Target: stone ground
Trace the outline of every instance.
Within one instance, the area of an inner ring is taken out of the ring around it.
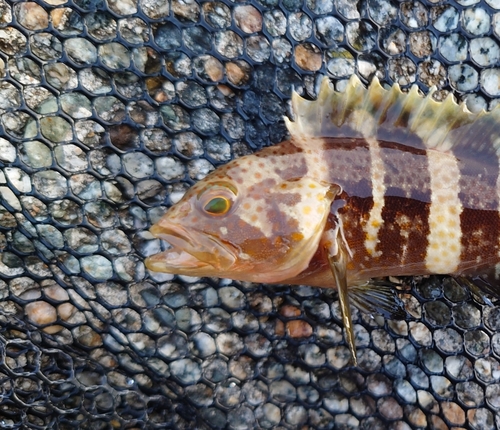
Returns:
[[[354,72],[366,83],[375,75],[387,85],[396,82],[405,89],[415,84],[425,93],[435,85],[434,97],[440,101],[450,93],[474,111],[496,107],[500,94],[500,0],[423,1],[271,0],[240,2],[223,1],[166,0],[51,0],[28,2],[0,0],[0,367],[0,423],[3,428],[250,429],[255,428],[306,429],[494,429],[500,427],[500,307],[486,305],[450,278],[405,279],[403,297],[409,313],[408,321],[387,321],[354,312],[360,367],[350,368],[335,291],[301,287],[274,287],[211,279],[195,279],[148,273],[142,259],[162,247],[146,231],[190,185],[229,160],[287,138],[282,115],[290,115],[290,90],[313,99],[321,76],[328,75],[339,89]]]

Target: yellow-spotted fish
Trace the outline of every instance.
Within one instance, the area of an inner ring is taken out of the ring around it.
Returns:
[[[302,284],[338,288],[348,344],[356,363],[356,355],[349,302],[368,312],[378,311],[389,317],[401,314],[401,303],[390,287],[371,279],[390,276],[449,274],[459,277],[485,275],[493,282],[500,277],[500,111],[472,113],[449,97],[442,103],[420,95],[416,86],[404,94],[397,85],[385,90],[376,79],[366,88],[353,76],[343,92],[336,92],[325,78],[316,101],[308,101],[294,94],[292,99],[295,121],[285,119],[291,138],[277,145],[235,160],[221,167],[196,184],[150,229],[153,235],[170,243],[171,248],[146,260],[149,270],[194,276],[212,276],[264,283]]]

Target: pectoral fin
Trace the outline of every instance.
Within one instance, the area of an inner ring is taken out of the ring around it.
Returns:
[[[330,267],[337,286],[343,323],[345,330],[347,343],[351,353],[353,364],[357,367],[357,360],[355,342],[348,292],[347,279],[347,268],[346,270],[348,255],[349,255],[342,240],[338,240],[338,250],[335,255],[331,255],[330,252],[327,253]]]
[[[380,314],[387,318],[396,319],[404,319],[407,315],[402,301],[398,296],[394,284],[380,280],[373,280],[361,285],[348,286],[347,281],[347,263],[350,256],[345,240],[342,234],[340,225],[336,232],[330,235],[324,235],[328,239],[324,243],[327,254],[330,267],[338,290],[340,306],[347,343],[351,353],[353,364],[357,366],[357,361],[355,341],[350,304],[351,303],[362,311],[371,314],[375,313]]]
[[[353,286],[349,287],[349,295],[353,305],[362,311],[369,314],[382,314],[385,318],[396,319],[405,319],[407,314],[404,308],[404,304],[398,296],[394,285],[389,282],[374,280],[370,280],[369,282],[361,285]]]

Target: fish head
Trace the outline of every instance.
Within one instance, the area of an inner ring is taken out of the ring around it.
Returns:
[[[335,193],[329,184],[323,184],[306,177],[284,179],[265,167],[265,160],[249,155],[232,162],[213,172],[188,190],[182,199],[168,210],[165,214],[150,230],[153,235],[169,243],[171,248],[145,259],[147,268],[153,271],[200,277],[219,277],[245,281],[273,283],[282,282],[294,277],[307,268],[318,247]],[[262,166],[257,169],[250,168],[255,164]]]

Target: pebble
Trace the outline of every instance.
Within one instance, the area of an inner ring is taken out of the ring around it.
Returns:
[[[216,33],[214,42],[216,51],[222,56],[228,59],[233,59],[241,56],[243,52],[243,41],[241,37],[236,33],[230,30],[227,30]]]
[[[103,64],[109,68],[113,70],[122,70],[128,68],[130,64],[130,54],[128,49],[124,46],[118,43],[108,43],[103,45],[99,46],[98,54]]]
[[[398,13],[398,9],[394,6],[387,0],[378,0],[372,2],[371,7],[369,10],[370,17],[378,24],[382,26],[385,26],[389,24],[396,18]]]
[[[76,172],[85,171],[88,167],[88,161],[85,152],[79,147],[70,143],[65,145],[58,145],[54,150],[55,158],[60,167],[69,172],[76,173]]]
[[[390,352],[395,353],[395,344],[393,339],[389,335],[386,331],[380,330],[374,330],[371,335],[373,344],[375,348],[382,352]]]
[[[500,2],[497,0],[486,0],[486,3],[492,7],[493,8],[498,10],[499,8],[500,10]]]
[[[430,17],[433,25],[440,32],[444,33],[448,32],[457,28],[459,21],[460,16],[456,8],[451,5],[444,5],[442,6],[436,6],[431,9]]]
[[[494,416],[492,412],[484,408],[479,408],[475,409],[471,409],[467,411],[467,419],[470,426],[474,429],[489,429],[493,430],[495,427],[494,420],[495,420]]]
[[[351,75],[355,69],[355,62],[353,56],[347,51],[341,48],[337,51],[332,51],[328,53],[328,57],[332,58],[327,61],[327,70],[333,77],[338,78],[344,78]]]
[[[474,364],[474,369],[478,379],[487,383],[492,383],[498,381],[500,378],[500,365],[498,361],[494,358],[490,357],[491,358],[486,358],[477,360]]]
[[[467,352],[471,354],[475,357],[479,357],[484,355],[488,353],[490,349],[490,343],[489,339],[487,335],[484,331],[480,330],[472,330],[465,333],[464,338],[464,345]]]
[[[412,28],[420,28],[426,25],[428,20],[428,12],[422,3],[417,1],[413,2],[403,2],[400,9],[402,17],[402,21],[407,27]]]
[[[88,64],[96,61],[97,57],[97,51],[95,47],[92,43],[85,39],[81,38],[72,38],[67,40],[64,44],[64,49],[69,58],[75,62],[79,64]]]
[[[376,38],[377,36],[374,27],[366,21],[352,21],[347,24],[345,29],[346,31],[346,37],[351,47],[357,51],[362,52],[367,52],[372,51],[376,44]]]
[[[342,23],[335,17],[328,16],[320,18],[315,22],[317,34],[322,42],[329,47],[337,47],[344,39],[344,27]]]
[[[92,109],[90,100],[82,94],[63,94],[60,98],[61,107],[63,110],[65,112],[73,118],[78,119],[89,118],[92,114]]]
[[[418,57],[423,58],[430,56],[435,50],[437,46],[437,39],[431,32],[427,31],[420,32],[416,32],[412,33],[409,38],[410,50],[414,55]]]
[[[199,330],[202,324],[201,315],[193,309],[185,307],[176,310],[175,315],[177,326],[179,329],[186,333],[190,333],[195,332]]]
[[[198,407],[206,407],[210,406],[213,402],[213,390],[209,387],[202,383],[197,384],[189,386],[186,389],[187,394],[193,403]]]
[[[9,142],[6,139],[0,138],[0,160],[7,163],[11,163],[15,161],[16,159],[16,150],[14,146]]]
[[[500,384],[492,384],[487,386],[485,394],[486,400],[491,406],[493,409],[498,410],[500,409]]]
[[[308,323],[302,320],[294,320],[286,322],[286,330],[288,335],[292,338],[306,338],[312,336],[313,332],[312,326]]]
[[[18,30],[12,27],[7,27],[0,29],[0,38],[3,42],[1,51],[9,55],[13,55],[20,54],[25,51],[27,44],[27,40],[25,36]]]
[[[435,331],[433,335],[436,347],[443,352],[449,353],[452,352],[461,352],[463,349],[463,341],[461,336],[456,330],[449,328]]]
[[[43,136],[55,143],[72,140],[73,134],[71,126],[67,121],[62,118],[58,117],[45,117],[40,119],[40,128]]]
[[[218,402],[225,407],[229,408],[233,408],[241,403],[242,393],[241,389],[234,381],[230,381],[221,385],[217,391],[216,395]]]
[[[140,45],[145,43],[149,41],[149,30],[146,22],[139,18],[130,17],[130,18],[121,19],[118,23],[118,30],[120,34],[128,43],[136,45]]]
[[[445,303],[438,301],[428,302],[424,304],[424,315],[427,322],[434,326],[446,326],[450,322],[451,318],[451,312],[449,308]]]
[[[288,404],[296,400],[296,389],[290,382],[283,380],[279,381],[275,381],[270,384],[269,389],[270,398],[275,402],[283,404]]]
[[[299,347],[299,353],[301,358],[303,362],[309,366],[317,367],[325,364],[326,360],[326,356],[322,350],[316,345],[312,344],[304,344]]]
[[[34,173],[32,177],[32,182],[37,192],[46,197],[52,199],[61,198],[66,195],[67,191],[67,185],[66,180],[59,172],[52,170],[46,170]]]
[[[226,66],[226,73],[229,81],[236,86],[240,86],[244,85],[249,81],[251,69],[247,62],[240,60],[242,61],[230,62],[226,63],[225,68]]]
[[[101,236],[101,240],[102,248],[109,253],[115,255],[125,255],[129,253],[132,248],[129,240],[125,234],[122,230],[113,229],[104,232]]]
[[[286,32],[287,20],[285,16],[281,10],[275,10],[270,11],[266,11],[263,16],[263,22],[265,27],[269,34],[273,37],[283,36]]]
[[[491,38],[487,37],[481,38],[475,38],[470,41],[470,51],[471,59],[479,65],[482,66],[489,66],[493,65],[497,63],[500,57],[500,48],[498,44]]]
[[[228,356],[232,356],[244,350],[244,344],[240,336],[236,333],[220,333],[216,338],[216,344],[218,352],[219,352]]]
[[[216,29],[221,29],[229,27],[231,23],[231,12],[229,8],[222,2],[215,1],[203,3],[203,14],[205,19],[209,25]]]
[[[190,359],[180,359],[171,362],[169,366],[172,376],[176,379],[183,384],[191,385],[197,383],[201,377],[202,372],[199,363],[196,362]]]
[[[271,403],[267,403],[261,406],[256,409],[256,418],[260,425],[264,428],[274,428],[280,422],[281,418],[281,412],[279,408],[275,405]]]
[[[478,77],[478,73],[472,66],[465,64],[460,65],[454,65],[449,68],[448,71],[450,83],[453,87],[460,91],[465,92],[474,90],[477,86],[479,81]]]
[[[383,397],[377,401],[377,408],[380,414],[385,418],[390,420],[401,419],[403,418],[403,409],[396,400],[392,397]]]
[[[59,317],[60,318],[64,321],[69,321],[72,316],[76,313],[77,309],[77,308],[70,303],[64,303],[58,306],[57,307],[57,313]]]
[[[286,407],[284,414],[285,421],[289,424],[294,425],[304,425],[307,421],[307,410],[303,406],[296,404],[291,404]]]
[[[211,39],[209,33],[202,27],[191,27],[184,30],[182,34],[182,38],[185,44],[189,49],[195,53],[203,53],[207,52],[211,50]]]
[[[45,325],[50,324],[55,322],[57,318],[57,314],[56,310],[53,306],[48,303],[44,301],[37,301],[26,304],[25,309],[26,316],[34,323],[38,325]]]
[[[439,405],[438,403],[432,394],[427,391],[423,390],[419,390],[417,393],[418,401],[420,406],[426,411],[435,413],[439,411]]]
[[[301,12],[291,14],[288,18],[288,30],[293,39],[298,42],[301,42],[310,37],[312,29],[312,24],[310,18],[306,14]]]
[[[250,357],[246,356],[242,356],[231,360],[229,364],[229,372],[240,381],[250,380],[255,377],[255,362]]]
[[[216,168],[208,161],[204,159],[197,159],[192,161],[188,165],[188,173],[191,178],[199,181],[202,179],[212,171]]]
[[[194,22],[198,21],[200,13],[200,6],[196,1],[192,0],[173,0],[171,5],[171,9],[174,14],[175,15],[182,20],[190,21]]]
[[[381,35],[381,46],[384,51],[388,54],[392,56],[399,55],[404,53],[406,49],[407,40],[408,38],[404,31],[398,28],[391,27],[383,31]],[[421,42],[421,38],[419,38],[417,33],[412,33],[410,37],[410,48],[414,54],[418,56],[418,53],[413,52],[415,51],[414,46],[418,46],[419,49],[422,49],[422,45],[418,43]]]
[[[336,8],[339,13],[345,18],[349,20],[350,19],[359,19],[360,15],[355,3],[348,0],[340,0],[336,2]]]
[[[496,68],[492,69],[487,69],[482,72],[480,82],[481,82],[481,86],[487,94],[493,97],[500,96],[500,69]]]
[[[18,168],[5,168],[4,171],[5,175],[9,182],[11,186],[15,188],[18,192],[23,193],[28,193],[32,190],[32,186],[31,181],[28,175],[22,170]]]
[[[477,7],[479,8],[469,8],[464,10],[462,20],[463,18],[463,26],[466,31],[470,34],[474,36],[481,36],[488,32],[490,28],[490,16],[485,9]]]
[[[132,0],[119,0],[121,1],[113,0],[107,0],[108,5],[113,12],[119,15],[126,15],[133,14],[137,12],[137,4]]]
[[[300,68],[307,71],[315,71],[319,70],[322,66],[322,56],[320,51],[315,45],[308,43],[297,45],[294,52],[294,57],[295,61]]]
[[[84,272],[96,280],[107,280],[113,276],[113,270],[112,263],[107,259],[99,255],[94,256],[90,256],[84,257],[80,259],[80,265]]]
[[[432,389],[439,397],[447,399],[451,399],[454,393],[454,387],[449,379],[443,376],[435,375],[430,376],[430,381]]]
[[[271,52],[271,47],[268,41],[264,36],[260,35],[255,35],[257,36],[252,36],[247,39],[246,52],[251,59],[257,63],[262,63],[269,59]]]
[[[348,411],[349,407],[349,401],[344,395],[337,393],[328,393],[323,400],[323,404],[327,410],[333,414],[338,414],[343,413]]]
[[[408,421],[416,427],[420,427],[425,428],[428,424],[426,415],[425,414],[422,410],[416,407],[412,406],[408,406],[404,407],[405,415],[408,419]]]
[[[383,365],[386,372],[393,377],[397,377],[402,378],[406,376],[406,369],[404,364],[397,358],[393,356],[383,356]]]
[[[469,44],[465,37],[457,33],[453,33],[448,36],[441,36],[439,39],[439,50],[441,54],[447,61],[452,62],[459,62],[464,61],[467,57],[468,50],[469,48]],[[474,54],[479,61],[487,61],[481,55],[477,49],[474,49]],[[476,41],[473,45],[477,46]],[[472,47],[471,49],[471,56],[472,54]],[[494,48],[492,45],[492,51]],[[475,39],[470,42],[472,43]]]
[[[475,94],[468,94],[464,99],[466,105],[468,109],[472,112],[478,113],[483,110],[487,110],[487,105],[486,100],[482,96]]]
[[[46,11],[39,5],[33,2],[26,2],[17,4],[16,4],[14,8],[14,12],[19,23],[28,30],[40,30],[44,29],[48,27],[48,15]]]
[[[222,80],[224,75],[224,71],[223,64],[219,60],[214,57],[210,55],[201,55],[194,60],[194,67],[197,73],[202,79],[214,82],[218,82]]]
[[[262,29],[262,23],[263,21],[261,13],[254,7],[250,5],[239,5],[234,10],[234,19],[237,26],[244,32],[249,34],[261,31]]]

